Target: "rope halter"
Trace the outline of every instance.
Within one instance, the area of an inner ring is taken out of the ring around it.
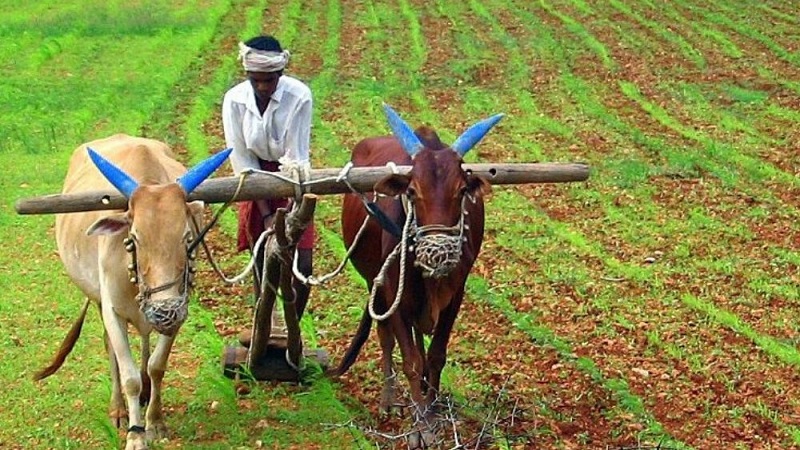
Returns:
[[[130,282],[137,285],[139,292],[136,297],[140,310],[144,314],[146,319],[159,333],[170,336],[175,334],[188,316],[188,302],[189,292],[192,286],[195,272],[195,254],[191,239],[186,242],[187,260],[182,273],[175,280],[151,288],[139,274],[135,240],[130,235],[123,240],[126,251],[131,255],[131,261],[128,266],[129,278]],[[152,300],[152,295],[172,288],[180,284],[180,292],[178,296],[156,301]]]

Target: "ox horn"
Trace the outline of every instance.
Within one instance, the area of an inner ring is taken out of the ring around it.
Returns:
[[[412,157],[420,150],[423,148],[423,144],[416,135],[413,130],[388,104],[384,103],[383,106],[389,125],[394,135],[399,141],[404,150]]]
[[[461,134],[452,145],[451,148],[457,152],[462,157],[476,145],[504,116],[504,114],[500,113],[476,123]]]
[[[98,169],[113,186],[123,194],[127,198],[129,199],[134,190],[138,187],[138,183],[121,169],[103,157],[90,147],[87,147],[88,154]]]
[[[218,168],[222,165],[232,151],[231,147],[215,154],[199,163],[193,167],[176,181],[182,188],[187,195],[189,194]]]

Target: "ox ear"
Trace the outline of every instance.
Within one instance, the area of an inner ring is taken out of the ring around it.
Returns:
[[[380,194],[392,197],[405,193],[408,188],[410,181],[410,177],[406,175],[393,174],[383,178],[375,184],[374,191]]]
[[[98,169],[111,184],[127,198],[129,199],[134,190],[138,187],[138,183],[121,169],[103,157],[91,148],[87,147],[88,153],[91,159]]]
[[[183,189],[187,196],[199,185],[207,178],[218,168],[223,164],[233,150],[231,147],[215,154],[199,163],[193,167],[176,181]]]
[[[492,187],[490,183],[484,178],[478,175],[470,174],[467,178],[467,192],[473,195],[478,194],[482,196],[489,195],[492,191]]]
[[[117,213],[99,219],[95,222],[87,229],[86,234],[90,236],[97,235],[111,235],[118,234],[124,231],[127,232],[130,226],[127,213]]]
[[[450,147],[457,152],[462,157],[478,143],[505,115],[501,113],[495,115],[476,123],[462,133]]]
[[[394,135],[398,140],[403,148],[412,158],[417,152],[423,148],[423,144],[416,135],[413,130],[389,105],[384,103],[383,106],[389,125]]]

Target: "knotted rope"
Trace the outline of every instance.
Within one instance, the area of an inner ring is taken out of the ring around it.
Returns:
[[[468,213],[465,204],[467,197],[462,197],[460,222],[455,226],[445,226],[438,224],[434,224],[417,227],[415,231],[415,265],[422,269],[425,277],[441,278],[448,275],[458,264],[461,258],[463,242],[465,242],[464,231],[469,226],[465,224],[465,217]]]

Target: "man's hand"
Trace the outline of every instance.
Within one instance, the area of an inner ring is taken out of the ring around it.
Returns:
[[[285,156],[279,159],[280,167],[279,165],[279,170],[284,173],[290,178],[299,183],[304,183],[311,180],[311,167],[309,162],[301,162],[292,160]],[[303,191],[300,186],[296,186],[295,191],[295,197],[299,200],[302,196]]]

